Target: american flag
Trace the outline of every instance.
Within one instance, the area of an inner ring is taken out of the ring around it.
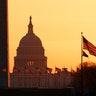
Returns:
[[[88,56],[83,50],[83,52],[82,56],[88,57]]]
[[[83,49],[88,50],[90,54],[96,56],[96,46],[95,46],[90,42],[83,36]]]
[[[5,67],[1,70],[4,72],[7,72],[7,69]]]
[[[56,70],[58,74],[59,73],[61,72],[61,69],[56,67],[55,66],[55,72]]]
[[[18,68],[14,67],[13,69],[13,73],[19,73],[20,71]]]
[[[52,72],[52,68],[48,68],[47,66],[47,72],[50,73]]]
[[[37,67],[36,68],[37,73],[41,74],[42,70],[41,68]]]
[[[25,67],[25,72],[27,73],[31,73],[31,70],[29,68]]]

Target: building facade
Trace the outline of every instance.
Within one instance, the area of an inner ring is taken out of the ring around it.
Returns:
[[[28,27],[28,31],[26,35],[20,40],[19,45],[16,51],[17,51],[17,55],[14,58],[14,64],[13,73],[10,74],[10,78],[11,82],[10,83],[12,88],[16,87],[21,88],[63,88],[68,86],[71,85],[71,73],[67,71],[63,71],[65,70],[58,72],[60,73],[56,73],[52,74],[50,70],[49,74],[47,71],[49,70],[47,67],[47,58],[44,53],[45,51],[43,45],[42,47],[42,43],[39,37],[34,34],[33,29],[32,21],[31,21],[32,19],[30,15],[30,19]]]
[[[48,88],[52,89],[50,88],[60,89],[72,86],[71,83],[72,83],[71,74],[70,72],[63,72],[62,70],[62,72],[58,74],[59,73],[49,74],[50,73],[44,74],[38,74],[24,73],[12,73],[11,76],[11,88]]]

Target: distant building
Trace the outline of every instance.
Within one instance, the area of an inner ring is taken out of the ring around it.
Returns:
[[[33,31],[33,27],[31,19],[32,19],[30,15],[30,21],[28,27],[28,31],[26,35],[20,40],[19,45],[17,49],[17,56],[14,57],[14,64],[13,73],[10,74],[11,82],[11,87],[15,87],[30,88],[63,88],[71,85],[71,73],[66,70],[61,71],[58,73],[51,74],[51,69],[49,73],[47,71],[47,58],[44,53],[45,51],[42,45],[42,43],[39,37],[35,35]]]
[[[48,57],[44,56],[44,49],[42,45],[42,43],[39,37],[36,36],[33,31],[33,26],[31,22],[31,18],[30,16],[30,21],[28,27],[28,33],[20,40],[19,47],[17,49],[17,55],[18,56],[14,57],[14,66],[24,73],[24,69],[25,67],[30,68],[31,72],[34,74],[36,73],[36,69],[37,67],[42,69],[42,73],[46,73],[47,62],[47,58]]]

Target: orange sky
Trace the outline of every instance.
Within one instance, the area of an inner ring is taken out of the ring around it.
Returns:
[[[14,56],[16,56],[16,50],[19,44],[20,39],[27,33],[28,29],[29,19],[30,15],[32,16],[32,20],[34,27],[34,32],[42,41],[43,46],[45,50],[45,54],[48,58],[47,63],[48,61],[48,67],[52,67],[54,70],[55,66],[56,66],[60,68],[65,67],[71,68],[76,68],[80,62],[81,53],[81,32],[83,32],[84,36],[92,43],[95,45],[96,45],[96,0],[8,0],[8,13],[9,41],[9,57],[10,71],[12,71],[12,68],[14,64]],[[84,61],[95,61],[96,63],[96,57],[93,56],[88,54],[88,51],[85,51],[89,56],[89,58],[84,58]]]

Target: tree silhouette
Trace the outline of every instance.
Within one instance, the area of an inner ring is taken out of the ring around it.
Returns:
[[[81,79],[83,81],[83,87],[84,89],[92,87],[96,87],[96,63],[92,62],[88,62],[90,61],[86,62],[83,62],[82,67],[82,78],[81,75],[81,66],[80,64],[77,68],[77,71],[73,74],[74,80],[74,86],[76,87],[80,87],[82,84],[81,83]]]

